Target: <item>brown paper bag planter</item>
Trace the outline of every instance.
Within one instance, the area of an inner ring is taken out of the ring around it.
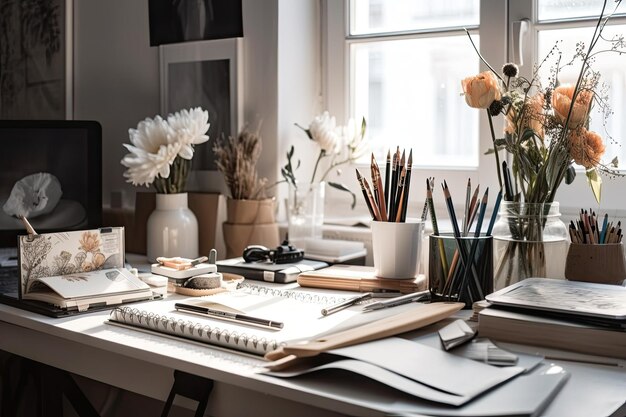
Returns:
[[[226,258],[241,257],[245,247],[253,244],[266,246],[271,248],[276,247],[280,243],[278,225],[275,220],[275,198],[260,200],[239,200],[227,198],[227,220],[223,225],[224,240],[226,247]]]
[[[606,244],[585,244],[571,243],[569,249],[566,261],[565,272],[565,277],[570,280],[609,284],[621,284],[626,278],[626,266],[622,243]]]

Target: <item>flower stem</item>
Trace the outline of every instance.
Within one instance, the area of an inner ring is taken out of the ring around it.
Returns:
[[[502,189],[502,182],[500,162],[499,155],[496,143],[495,133],[491,114],[489,113],[489,109],[486,109],[487,112],[490,128],[492,138],[492,142],[494,147],[494,152],[497,168],[498,179],[499,183],[500,189]]]
[[[310,183],[313,184],[315,179],[316,174],[319,164],[321,160],[325,155],[325,151],[323,150],[321,150],[316,162],[314,169],[312,174]]]

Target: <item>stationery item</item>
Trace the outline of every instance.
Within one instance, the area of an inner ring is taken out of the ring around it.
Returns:
[[[177,270],[186,270],[191,268],[194,266],[207,261],[209,257],[203,256],[195,259],[191,259],[176,257],[171,258],[163,257],[157,257],[156,261],[161,265]]]
[[[400,220],[401,222],[405,222],[407,213],[409,197],[410,189],[410,184],[411,180],[413,159],[412,156],[412,148],[409,153],[409,156],[407,161],[406,172],[405,184],[404,191],[404,196],[402,204],[402,212]],[[425,222],[425,217],[421,219]]]
[[[468,308],[476,301],[482,299],[484,294],[488,294],[493,291],[493,237],[484,235],[468,237],[456,237],[447,233],[438,236],[430,235],[429,240],[429,274],[431,291],[434,299],[464,302]],[[446,268],[442,267],[444,260],[441,255],[441,246],[445,257],[445,263],[449,259],[454,260],[454,255],[461,246],[470,262],[460,260],[456,263],[446,264]],[[474,251],[473,258],[470,254],[473,247]],[[473,271],[468,271],[468,268],[473,268]],[[473,279],[477,277],[478,283]]]
[[[498,341],[547,347],[588,354],[626,359],[626,330],[597,325],[587,324],[580,321],[555,318],[505,309],[491,307],[479,312],[479,336],[489,338]]]
[[[497,306],[510,307],[542,314],[551,313],[575,320],[591,320],[608,325],[626,328],[626,287],[618,286],[609,286],[601,284],[541,278],[530,278],[507,287],[487,296],[488,301]]]
[[[469,327],[465,321],[459,319],[438,330],[439,337],[446,351],[470,341],[475,335],[475,331]]]
[[[244,261],[243,258],[234,258],[225,260],[217,261],[217,271],[223,273],[231,273],[241,275],[248,279],[261,281],[281,283],[295,282],[299,274],[306,271],[311,271],[327,267],[329,266],[326,262],[305,259],[296,263],[284,264],[276,264],[269,262],[257,262],[249,263]]]
[[[371,329],[367,326],[376,324],[384,329],[388,336],[403,331],[408,331],[433,322],[458,310],[455,305],[444,305],[436,310],[415,303],[365,314],[358,307],[348,308],[326,317],[321,316],[320,311],[322,306],[342,301],[339,298],[298,289],[292,290],[282,290],[254,285],[244,284],[242,288],[234,292],[226,292],[199,298],[194,301],[166,300],[157,303],[149,302],[136,307],[119,307],[111,312],[108,323],[130,326],[134,328],[162,333],[261,355],[278,349],[282,346],[298,346],[302,349],[307,349],[309,340],[321,340],[349,330],[357,331],[353,336],[341,340],[348,344],[360,342],[356,336],[363,337],[371,335]],[[208,316],[184,314],[175,310],[176,302],[196,305],[283,323],[283,327],[279,329],[264,328]]]
[[[421,251],[424,222],[420,220],[416,222],[384,222],[374,221],[371,226],[372,230],[372,246],[374,262],[374,266],[376,270],[376,275],[381,278],[408,279],[414,279],[417,275],[419,268],[419,263],[421,255]]]
[[[133,301],[151,299],[153,295],[150,287],[129,271],[124,268],[124,229],[120,227],[79,231],[39,234],[18,237],[18,251],[20,270],[20,299],[41,301],[68,311],[85,311],[97,305],[112,305]]]
[[[186,269],[178,269],[166,266],[159,263],[151,264],[151,273],[164,276],[170,278],[170,282],[173,282],[177,284],[181,284],[189,278],[196,275],[218,272],[215,264],[204,263],[200,263]]]
[[[284,323],[273,320],[266,319],[250,316],[237,311],[232,311],[225,309],[206,307],[199,303],[181,302],[183,303],[176,303],[175,307],[177,311],[203,315],[213,318],[262,327],[267,327],[271,329],[281,329],[284,327]]]
[[[168,282],[167,277],[162,276],[149,273],[139,273],[137,277],[147,284],[153,287],[166,287]]]
[[[198,289],[209,289],[218,288],[221,286],[222,278],[222,273],[209,273],[207,274],[203,274],[192,277],[185,281],[183,285],[184,287]]]
[[[481,338],[480,339],[476,339],[471,342],[459,347],[455,352],[459,353],[462,356],[474,360],[484,362],[491,365],[498,366],[515,366],[518,362],[518,355],[507,351],[495,345],[489,339]]]
[[[391,152],[389,149],[386,157],[385,174],[384,196],[385,205],[389,202],[390,177],[391,177],[390,173],[391,167]]]
[[[570,238],[573,244],[615,244],[621,242],[621,222],[617,222],[617,228],[613,227],[613,222],[609,222],[608,218],[608,214],[605,214],[601,227],[599,224],[595,212],[582,209],[579,215],[580,220],[575,223],[571,221],[569,227]]]
[[[266,354],[265,358],[275,362],[267,365],[267,369],[276,370],[284,369],[298,363],[301,359],[318,355],[329,350],[384,338],[424,327],[437,322],[451,315],[463,307],[462,303],[432,303],[428,304],[414,303],[407,303],[394,308],[374,310],[359,316],[362,320],[368,320],[357,326],[343,330],[336,331],[310,338],[306,342],[298,343],[287,343],[279,348]],[[375,320],[370,319],[370,315],[383,318]],[[334,317],[351,310],[346,310],[330,317]]]
[[[427,187],[427,196],[426,200],[428,204],[431,215],[431,221],[434,235],[437,236],[440,234],[437,221],[436,214],[433,201],[432,190],[434,186],[434,177],[431,179],[427,179],[426,183]],[[444,247],[443,242],[439,242],[439,249],[441,264],[445,276],[448,276],[449,267]]]
[[[568,280],[588,282],[603,284],[622,285],[626,277],[626,260],[624,256],[624,249],[622,243],[606,243],[594,244],[576,243],[572,242],[569,246],[565,264],[565,276]]]
[[[389,200],[387,201],[388,205],[388,217],[390,221],[393,217],[394,202],[395,202],[399,172],[398,170],[400,157],[399,146],[397,146],[396,152],[393,154],[391,176],[390,185]]]
[[[332,314],[354,305],[360,302],[372,298],[372,293],[366,293],[348,299],[339,303],[333,305],[322,309],[321,312],[322,315],[325,316]]]
[[[413,400],[409,405],[400,400],[394,407],[394,415],[419,415],[456,417],[499,416],[534,417],[542,414],[569,378],[569,374],[559,366],[553,365],[540,366],[531,372],[521,375],[488,389],[482,394],[469,401],[467,396],[452,394],[445,390],[435,389],[412,378],[413,374],[403,368],[399,374],[377,364],[375,357],[373,364],[366,360],[344,359],[328,362],[312,367],[302,367],[291,371],[277,372],[264,372],[268,375],[284,378],[296,378],[300,376],[332,370],[339,370],[366,377],[361,386],[365,385],[374,392],[381,384],[417,398],[423,399],[424,401]],[[343,380],[329,378],[325,383],[325,388],[332,391],[346,384]],[[461,372],[462,367],[455,371],[455,376]],[[432,375],[439,374],[438,370],[433,370]],[[474,386],[474,381],[470,381],[468,386]],[[416,361],[421,364],[424,360],[420,358]],[[407,410],[404,414],[403,409]]]
[[[430,294],[431,293],[427,290],[414,293],[408,294],[386,300],[366,305],[363,309],[363,311],[370,311],[394,307],[413,302],[424,300],[429,298]]]
[[[362,177],[358,169],[356,171],[357,179],[361,187],[365,200],[367,206],[371,216],[373,220],[380,220],[380,215],[377,205],[374,200],[369,185],[366,180],[366,179]]]
[[[427,281],[425,275],[418,275],[414,280],[400,279],[381,279],[376,276],[376,270],[372,267],[336,264],[332,266],[315,271],[310,271],[304,272],[299,275],[297,280],[299,285],[303,287],[309,287],[366,292],[381,292],[386,291],[406,293],[410,293],[423,290],[427,288]]]
[[[381,221],[387,221],[386,201],[385,200],[383,188],[382,181],[379,168],[377,164],[373,152],[371,158],[371,174],[372,184],[374,192],[375,201],[378,207]]]

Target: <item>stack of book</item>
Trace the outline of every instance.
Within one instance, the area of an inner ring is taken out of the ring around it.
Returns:
[[[499,341],[525,344],[567,350],[581,353],[626,359],[626,287],[620,286],[536,278],[530,278],[486,296],[491,306],[479,312],[479,335]]]

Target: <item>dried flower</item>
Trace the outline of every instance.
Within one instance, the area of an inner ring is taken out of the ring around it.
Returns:
[[[94,232],[86,231],[82,235],[79,241],[80,249],[87,253],[95,252],[99,252],[101,244],[98,232]]]
[[[497,78],[492,71],[486,71],[474,76],[465,78],[461,81],[466,102],[470,107],[486,109],[491,105],[494,100],[500,100],[501,94]]]
[[[267,178],[259,178],[256,166],[262,149],[261,142],[261,138],[258,132],[252,132],[248,130],[244,130],[237,137],[221,138],[216,141],[213,148],[216,158],[217,169],[224,175],[225,181],[233,199],[264,199],[267,182]]]
[[[519,72],[518,66],[516,64],[512,63],[507,63],[503,65],[502,69],[502,73],[506,76],[512,78],[517,76]]]
[[[132,185],[143,185],[148,186],[154,183],[158,193],[178,193],[183,191],[184,186],[193,154],[193,147],[208,140],[206,133],[209,127],[208,118],[208,113],[200,108],[195,108],[174,113],[168,116],[167,121],[157,115],[154,119],[147,118],[139,123],[136,129],[129,129],[129,136],[131,144],[123,144],[131,152],[122,159],[121,164],[128,168],[124,175]]]

